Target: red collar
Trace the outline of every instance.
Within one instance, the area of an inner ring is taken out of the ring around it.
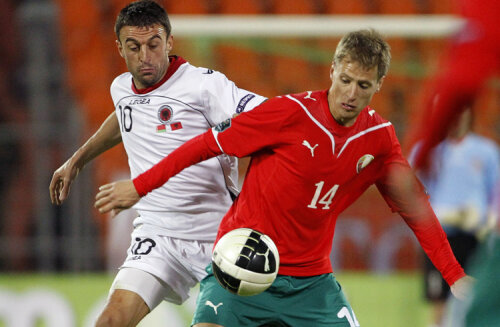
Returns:
[[[182,58],[183,57],[173,56],[169,56],[169,59],[170,63],[168,68],[163,78],[154,85],[143,89],[137,89],[132,79],[132,89],[134,93],[139,94],[145,94],[150,92],[158,88],[175,73],[180,66],[181,65],[187,61]]]

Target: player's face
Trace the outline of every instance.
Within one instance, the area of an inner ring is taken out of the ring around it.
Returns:
[[[125,60],[128,69],[132,75],[136,88],[141,89],[152,86],[158,82],[165,74],[169,64],[168,55],[172,48],[174,38],[170,35],[168,38],[166,32],[162,25],[157,24],[147,27],[125,26],[120,30],[119,37],[117,44],[120,54]]]
[[[373,96],[380,88],[384,79],[377,80],[377,67],[366,69],[360,63],[345,58],[338,64],[333,63],[330,72],[330,77],[332,81],[328,96],[328,100],[330,111],[337,122],[344,126],[352,126],[355,122],[360,112],[370,103]]]

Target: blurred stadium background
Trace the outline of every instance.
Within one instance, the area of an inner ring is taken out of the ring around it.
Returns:
[[[0,49],[0,250],[0,327],[63,326],[91,326],[105,299],[109,285],[129,243],[133,212],[124,213],[114,219],[100,215],[92,208],[97,185],[129,176],[123,148],[119,146],[89,165],[80,175],[67,202],[61,207],[51,206],[48,190],[51,174],[90,136],[113,109],[108,87],[114,77],[127,69],[116,51],[113,27],[116,14],[128,1],[120,0],[0,0],[0,34],[4,44]],[[448,38],[460,23],[452,0],[195,0],[173,1],[160,1],[171,15],[174,39],[174,53],[183,57],[195,65],[220,70],[240,86],[268,96],[329,87],[328,73],[334,49],[340,37],[345,31],[372,26],[384,33],[392,48],[392,65],[381,92],[374,97],[372,107],[393,122],[401,140],[405,138],[411,124],[417,120],[421,94],[429,77],[439,70],[439,57],[446,47]],[[401,219],[392,214],[374,188],[370,190],[339,219],[332,255],[334,269],[348,296],[362,326],[394,326],[425,327],[429,310],[422,298],[420,271],[421,253],[415,239]],[[483,92],[477,104],[476,130],[499,141],[500,83],[494,79]],[[197,293],[194,289],[192,299],[181,307],[162,305],[142,326],[188,326]]]

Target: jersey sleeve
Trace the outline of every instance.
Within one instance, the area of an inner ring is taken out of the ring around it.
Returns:
[[[232,119],[229,119],[212,128],[212,132],[217,143],[221,151],[226,154],[238,157],[243,157],[265,149],[272,151],[273,147],[279,145],[282,140],[284,135],[289,127],[283,128],[285,124],[290,124],[290,117],[288,113],[291,106],[294,106],[285,98],[279,97],[268,101],[249,112],[240,115]]]
[[[175,150],[148,170],[139,175],[133,179],[133,183],[137,192],[141,197],[166,183],[169,179],[177,174],[187,167],[216,156],[222,154],[219,149],[211,132],[208,131],[191,139]]]
[[[287,120],[283,110],[287,106],[280,100],[271,100],[252,111],[227,120],[204,133],[190,140],[175,150],[151,168],[133,179],[133,183],[139,195],[143,196],[167,182],[170,178],[189,166],[224,153],[242,157],[267,147],[271,149],[273,145],[280,141],[280,129]]]
[[[226,76],[219,72],[214,71],[209,74],[204,74],[204,79],[201,86],[202,92],[202,99],[207,116],[212,126],[243,112],[249,111],[266,100],[266,98],[249,91],[237,87],[234,82],[227,79]]]
[[[423,186],[413,172],[408,163],[402,154],[400,145],[397,139],[393,128],[391,128],[389,133],[390,143],[391,147],[384,164],[384,170],[381,174],[381,177],[377,180],[376,185],[383,197],[393,211],[398,213],[412,230],[426,254],[441,273],[448,284],[451,285],[465,274],[462,268],[457,261],[452,251],[445,234],[429,202],[428,197]]]

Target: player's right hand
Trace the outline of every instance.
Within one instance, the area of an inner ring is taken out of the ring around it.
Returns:
[[[474,278],[470,276],[464,276],[455,282],[450,288],[452,294],[458,299],[464,301],[470,294],[471,289],[475,282]]]
[[[52,203],[57,205],[61,205],[67,197],[69,193],[72,182],[75,180],[80,170],[79,168],[74,165],[70,158],[60,167],[55,171],[50,182],[49,191]]]
[[[98,194],[96,196],[95,206],[99,211],[101,213],[111,212],[114,217],[120,212],[131,207],[140,200],[140,197],[136,190],[132,180],[123,180],[100,186]]]

